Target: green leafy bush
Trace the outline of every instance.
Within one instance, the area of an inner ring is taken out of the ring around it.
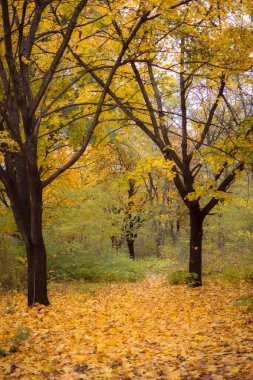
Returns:
[[[222,273],[222,278],[226,281],[233,283],[236,283],[241,280],[242,276],[242,275],[241,271],[239,271],[233,268],[228,268],[230,269],[225,269]]]
[[[58,281],[61,280],[83,280],[91,282],[104,282],[127,281],[134,281],[143,278],[145,273],[145,268],[141,268],[138,262],[134,262],[123,254],[110,254],[112,253],[98,255],[87,252],[78,253],[76,252],[66,252],[52,255],[49,255],[48,263],[49,273],[49,279]]]
[[[253,297],[251,296],[242,296],[236,301],[235,305],[238,307],[242,307],[247,311],[253,311]]]
[[[51,246],[49,250],[48,261],[49,280],[53,281],[76,280],[84,280],[90,282],[114,282],[135,281],[143,279],[149,273],[163,273],[168,274],[171,272],[172,264],[170,260],[160,260],[150,257],[143,259],[131,260],[127,255],[122,252],[112,250],[106,253],[97,254],[92,252],[85,251],[82,245],[77,243],[71,244],[62,244],[62,246]]]
[[[237,283],[242,280],[243,280],[249,283],[253,284],[253,268],[249,268],[244,270],[239,270],[232,268],[233,269],[229,268],[231,269],[227,269],[222,272],[222,278],[226,281],[233,283]]]
[[[169,276],[169,282],[173,285],[177,285],[186,284],[190,286],[194,286],[196,279],[197,281],[198,275],[196,274],[183,271],[175,271],[177,272],[172,272]]]
[[[32,332],[32,330],[21,325],[20,324],[15,331],[13,338],[10,341],[7,337],[4,341],[1,342],[0,353],[0,357],[3,356],[7,356],[8,354],[16,352],[19,348],[22,342],[29,338]]]
[[[31,335],[32,331],[30,328],[23,327],[22,325],[16,329],[14,339],[13,337],[12,343],[10,348],[10,352],[15,352],[17,351],[20,344],[27,339]]]
[[[253,268],[248,268],[250,269],[246,269],[244,272],[244,276],[243,277],[246,282],[253,284]]]
[[[6,235],[6,236],[1,238],[0,257],[0,286],[4,289],[18,288],[20,289],[24,287],[26,282],[26,265],[25,250],[23,242],[18,238],[11,237]]]

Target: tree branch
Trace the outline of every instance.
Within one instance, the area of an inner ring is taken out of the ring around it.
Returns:
[[[98,103],[96,112],[91,126],[88,131],[85,139],[80,149],[67,163],[57,170],[50,176],[44,181],[42,183],[43,188],[49,184],[74,164],[82,155],[85,151],[90,141],[92,135],[99,121],[99,117],[101,113],[105,98],[108,92],[113,78],[117,70],[120,66],[125,53],[129,46],[132,40],[133,39],[143,23],[147,21],[147,17],[149,13],[143,15],[138,22],[123,45],[120,53],[116,61],[109,74]],[[68,48],[72,51],[70,47]]]
[[[226,192],[227,190],[234,181],[237,173],[243,171],[245,166],[243,162],[241,162],[241,163],[237,165],[235,169],[223,180],[219,186],[218,185],[217,191]],[[206,215],[208,215],[215,206],[219,203],[220,199],[217,199],[213,197],[202,210],[202,212]]]
[[[67,47],[72,34],[76,25],[77,20],[80,14],[86,5],[88,0],[81,0],[76,7],[74,12],[69,22],[67,30],[62,42],[59,48],[55,54],[55,56],[51,64],[39,89],[35,98],[32,106],[30,110],[30,115],[34,114],[37,108],[49,85],[50,84],[56,69]]]

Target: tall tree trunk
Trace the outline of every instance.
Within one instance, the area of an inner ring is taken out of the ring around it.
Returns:
[[[133,260],[135,260],[135,256],[134,243],[134,239],[129,236],[127,236],[126,240],[128,248],[129,253],[129,257]]]
[[[129,178],[128,183],[129,187],[128,190],[128,202],[126,210],[126,221],[125,225],[126,235],[126,240],[128,248],[129,253],[129,257],[133,260],[135,259],[134,242],[137,236],[136,229],[136,219],[137,218],[132,215],[132,208],[134,204],[133,203],[132,198],[135,194],[136,193],[135,184],[135,180]]]
[[[31,306],[37,303],[49,305],[47,294],[46,256],[46,251],[42,231],[42,189],[38,171],[36,166],[32,169],[28,170],[27,165],[21,157],[13,157],[10,155],[6,160],[6,167],[8,171],[4,178],[4,183],[9,199],[10,199],[15,221],[25,243],[26,248],[28,271],[27,281],[28,287],[28,305]]]
[[[29,242],[26,247],[27,251],[28,267],[28,306],[38,303],[48,305],[49,305],[47,294],[47,280],[46,257],[46,251],[42,231],[42,207],[43,209],[42,189],[39,172],[36,164],[33,166],[29,167],[29,184],[31,204],[31,225]]]
[[[175,232],[175,230],[174,221],[171,220],[170,223],[170,230],[173,243],[175,245],[177,241],[178,236],[177,233],[177,228]]]
[[[47,294],[47,284],[46,261],[46,251],[42,235],[40,241],[35,244],[31,243],[32,244],[27,245],[26,249],[27,253],[28,269],[28,306],[31,306],[37,303],[45,305],[49,305],[49,302]]]
[[[121,238],[119,238],[115,236],[112,236],[110,237],[111,239],[112,248],[119,249],[121,246],[123,242],[123,238],[119,237]]]
[[[218,225],[218,239],[217,243],[218,249],[222,252],[220,253],[224,253],[225,245],[225,236],[223,227],[222,222],[222,215],[220,212],[218,215],[219,220]]]
[[[18,198],[17,202],[13,202],[13,198],[11,197],[13,213],[21,234],[26,245],[26,249],[28,269],[27,283],[28,287],[28,306],[33,306],[36,302],[47,306],[49,303],[47,295],[47,285],[46,262],[46,251],[42,231],[41,217],[42,211],[42,200],[34,207],[29,201],[22,205],[22,209]],[[30,220],[27,217],[27,213],[22,212],[25,208],[30,209],[33,216]]]
[[[204,216],[199,210],[193,209],[195,210],[190,210],[190,253],[189,268],[189,272],[192,276],[193,286],[202,286],[202,248],[203,230],[203,226]]]
[[[162,252],[162,247],[164,246],[165,236],[165,228],[163,228],[162,223],[158,220],[156,220],[156,222],[154,225],[156,229],[155,233],[156,237],[155,241],[156,243],[156,254],[157,258],[161,258]]]

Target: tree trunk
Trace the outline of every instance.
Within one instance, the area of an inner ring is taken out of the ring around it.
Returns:
[[[22,205],[22,210],[25,205],[31,210],[32,217],[28,222],[26,213],[20,212],[20,204],[12,202],[13,213],[17,224],[19,223],[19,228],[26,245],[26,249],[28,269],[27,283],[28,287],[28,306],[31,306],[37,303],[45,305],[49,305],[47,294],[47,284],[46,261],[46,251],[42,231],[41,215],[42,213],[42,198],[40,204],[35,207],[29,202]]]
[[[189,272],[191,276],[192,284],[194,286],[202,286],[202,249],[203,229],[203,225],[204,217],[200,211],[190,210],[190,255],[189,268]]]
[[[28,269],[28,306],[32,306],[37,303],[45,305],[49,305],[49,301],[47,295],[47,285],[46,262],[46,251],[42,235],[40,241],[40,242],[35,244],[31,244],[27,245],[26,249],[27,253]]]
[[[110,239],[111,237],[112,248],[117,249],[119,249],[121,247],[123,240],[122,238],[118,238],[115,236],[111,236]]]
[[[25,243],[26,248],[28,271],[27,281],[28,285],[28,305],[31,306],[37,303],[45,305],[49,305],[47,294],[46,256],[46,252],[42,232],[42,189],[38,171],[36,167],[28,169],[24,161],[19,157],[14,158],[10,156],[6,158],[6,167],[8,171],[8,175],[6,174],[4,183],[12,208],[15,221]]]
[[[129,257],[133,260],[135,260],[135,254],[134,245],[134,241],[135,240],[131,239],[131,237],[127,237],[126,240],[128,248],[129,253]]]
[[[222,223],[222,214],[219,213],[218,215],[219,219],[218,226],[218,239],[217,246],[219,250],[223,253],[224,253],[225,243],[225,238],[224,231]]]
[[[170,221],[170,230],[173,243],[175,245],[177,241],[177,229],[175,232],[175,228],[174,223],[173,221]]]
[[[157,219],[155,224],[154,224],[156,231],[155,230],[156,240],[155,238],[156,246],[156,255],[158,259],[161,258],[162,252],[162,247],[164,246],[165,236],[165,228],[163,228],[162,223],[158,220]]]
[[[129,257],[133,260],[135,260],[134,242],[137,236],[136,232],[138,228],[136,230],[137,224],[139,228],[140,221],[138,216],[132,216],[132,212],[131,212],[133,205],[132,198],[135,194],[136,193],[135,184],[135,180],[129,178],[128,183],[129,186],[128,191],[128,203],[126,211],[126,221],[125,225],[126,235],[126,240],[128,248],[129,253]]]
[[[45,305],[49,305],[47,294],[47,280],[46,257],[46,251],[42,231],[42,208],[43,204],[42,193],[42,189],[38,169],[36,165],[29,168],[29,184],[31,204],[31,225],[29,242],[26,247],[27,249],[28,271],[28,306],[38,303]]]

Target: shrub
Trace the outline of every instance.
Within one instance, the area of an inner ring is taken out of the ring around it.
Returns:
[[[0,286],[4,289],[23,288],[26,282],[26,265],[25,250],[23,242],[20,239],[8,236],[6,236],[1,238],[0,246]]]
[[[51,281],[78,280],[83,280],[91,282],[114,282],[135,281],[143,279],[148,272],[157,273],[163,273],[168,275],[171,271],[173,264],[170,260],[160,259],[150,257],[143,259],[131,260],[125,253],[113,250],[103,253],[98,254],[91,252],[85,251],[82,245],[77,243],[64,244],[52,246],[48,250],[48,264],[49,278]]]
[[[249,268],[244,270],[231,269],[227,269],[222,272],[222,277],[224,280],[235,284],[242,280],[243,280],[249,283],[253,284],[253,268]]]
[[[230,268],[225,270],[222,273],[222,278],[226,281],[233,283],[236,283],[241,280],[242,276],[242,275],[241,271],[235,270],[237,269]]]
[[[198,275],[194,273],[191,273],[183,271],[175,271],[177,272],[172,272],[169,276],[169,282],[173,285],[175,285],[186,284],[190,286],[194,286],[195,282],[198,277]]]
[[[244,272],[244,273],[243,277],[246,282],[253,284],[253,268],[248,268],[250,269],[246,269]]]
[[[253,297],[251,296],[242,296],[236,301],[235,305],[238,307],[243,307],[246,311],[250,312],[253,311]]]
[[[0,353],[0,357],[3,356],[7,356],[8,354],[16,352],[23,341],[25,341],[31,335],[32,331],[30,328],[27,328],[21,325],[19,326],[18,326],[13,335],[12,339],[6,337],[6,339],[1,342]]]
[[[49,279],[58,281],[65,280],[83,280],[91,282],[104,282],[127,281],[134,281],[144,277],[146,268],[137,261],[130,260],[125,254],[110,252],[102,254],[95,254],[88,252],[83,252],[69,251],[69,252],[49,254],[48,261],[49,275]]]

